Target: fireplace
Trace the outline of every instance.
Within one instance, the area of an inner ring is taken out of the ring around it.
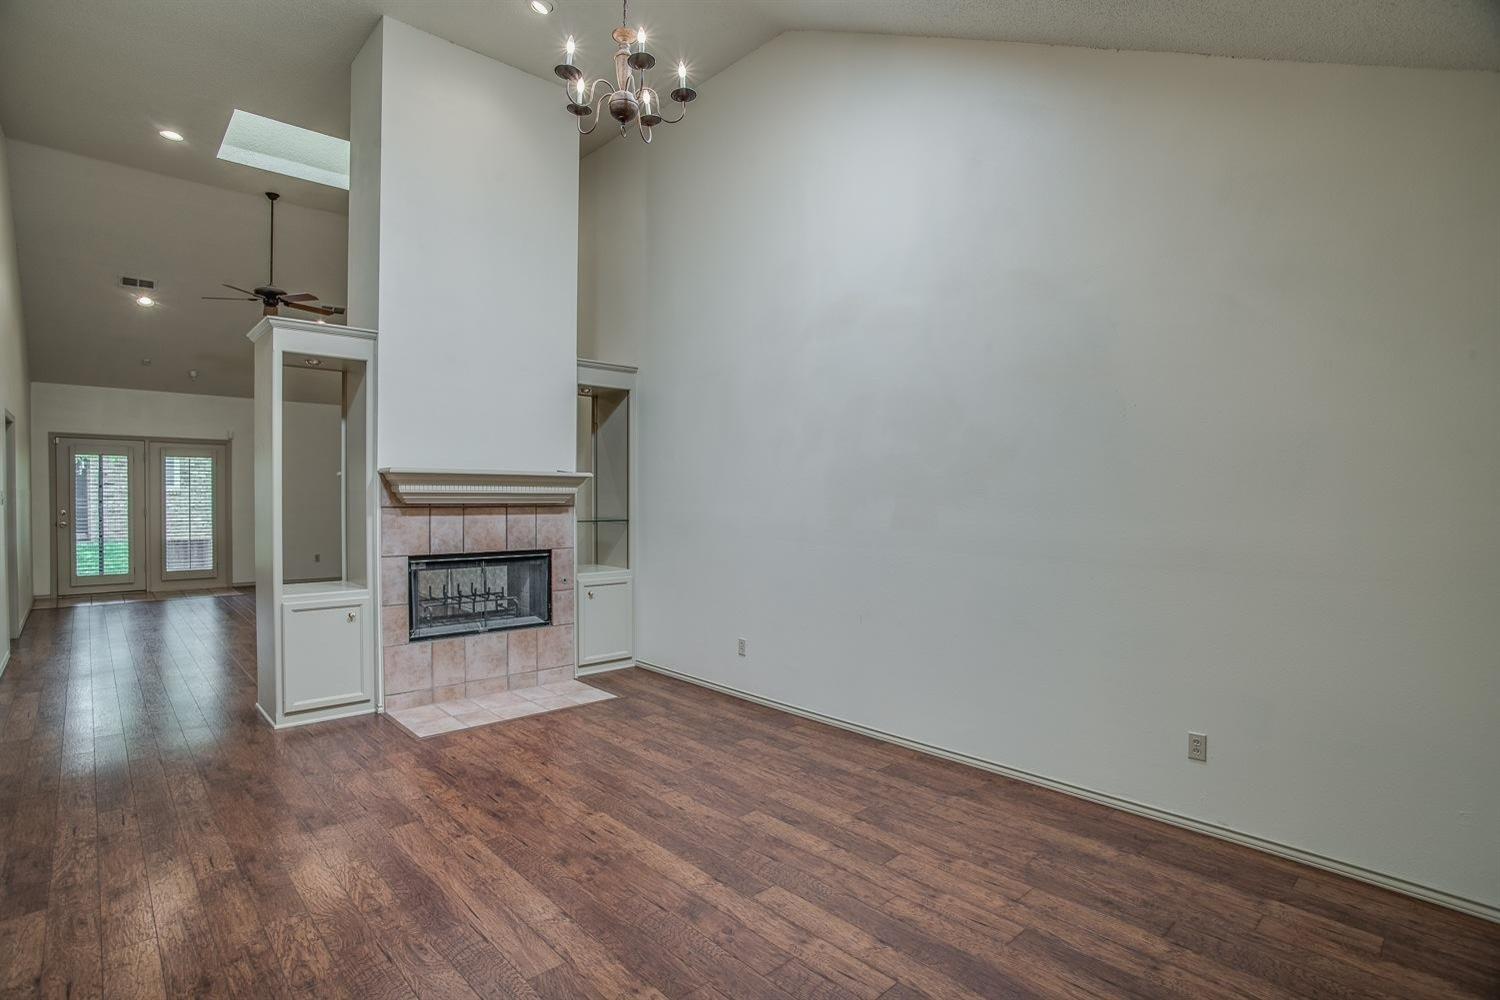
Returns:
[[[472,553],[409,559],[409,638],[415,640],[548,625],[551,621],[551,552],[539,551]]]
[[[396,709],[530,688],[572,678],[576,670],[573,489],[588,476],[557,473],[465,474],[382,471],[380,619],[385,708]],[[463,561],[493,564],[487,572],[457,573]],[[481,592],[498,592],[503,576],[505,601],[479,599]]]

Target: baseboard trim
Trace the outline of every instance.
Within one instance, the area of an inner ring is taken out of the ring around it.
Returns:
[[[575,669],[575,677],[588,677],[630,668],[638,664],[632,659],[621,660],[586,666],[580,666]]]
[[[0,656],[0,677],[3,677],[6,668],[11,657],[11,652],[9,646],[9,640],[7,639],[3,652],[3,656]]]
[[[635,666],[718,692],[940,758],[956,762],[1207,835],[1344,876],[1500,924],[1500,908],[1275,841],[1138,802],[891,733],[708,680],[637,658]]]
[[[293,719],[277,724],[257,701],[255,708],[258,714],[273,730],[282,731],[307,725],[349,718],[361,715],[369,715],[378,714],[379,710],[375,705],[367,703],[361,703],[358,707],[342,712],[314,717]]]

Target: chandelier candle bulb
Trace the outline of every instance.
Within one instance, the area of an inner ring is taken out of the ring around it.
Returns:
[[[563,62],[554,67],[555,74],[566,83],[583,79],[583,74],[575,65],[576,44],[574,37],[570,35],[566,38],[565,51],[565,58]]]
[[[679,88],[686,88],[687,78],[687,72],[685,62],[679,62],[678,70],[679,82]]]

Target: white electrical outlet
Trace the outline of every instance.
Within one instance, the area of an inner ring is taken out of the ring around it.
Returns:
[[[737,647],[737,655],[741,657],[747,657],[748,653],[748,643],[746,638],[741,637],[737,639],[736,649]]]
[[[1188,758],[1195,761],[1206,762],[1208,753],[1207,746],[1207,735],[1189,732],[1188,737]]]

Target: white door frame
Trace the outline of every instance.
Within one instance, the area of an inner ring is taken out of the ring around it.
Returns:
[[[8,627],[4,640],[19,637],[24,623],[22,614],[23,596],[20,591],[20,563],[19,548],[20,530],[18,497],[19,493],[18,431],[19,425],[13,413],[7,410],[3,412],[3,437],[0,441],[0,454],[3,454],[4,496],[3,524],[0,524],[0,534],[3,538],[4,558],[4,570],[8,597],[6,611]]]
[[[59,472],[57,465],[57,445],[60,439],[78,439],[109,443],[138,442],[146,452],[152,444],[200,446],[219,446],[224,448],[222,486],[222,564],[226,587],[232,578],[233,552],[233,526],[231,517],[233,441],[225,439],[203,439],[166,436],[114,435],[73,432],[49,432],[45,439],[49,445],[51,471],[48,477],[48,490],[51,562],[51,588],[53,596],[65,596],[63,576],[64,563],[57,513],[60,507],[57,491]],[[215,581],[189,581],[165,586],[167,590],[220,586]],[[146,543],[144,523],[142,529],[142,552],[148,551],[153,547]],[[100,587],[86,592],[109,592],[119,587]],[[139,589],[144,590],[151,579],[147,571]]]

